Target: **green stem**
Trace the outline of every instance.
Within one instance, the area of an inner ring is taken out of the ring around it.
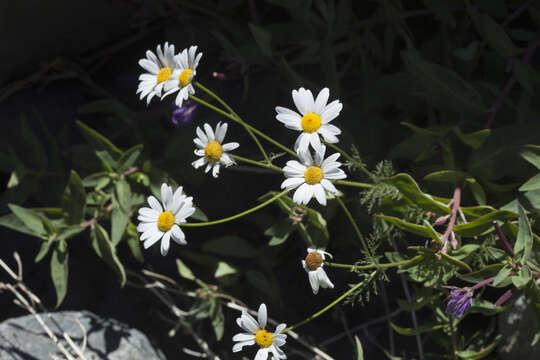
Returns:
[[[376,178],[363,164],[352,157],[346,152],[335,144],[327,142],[328,141],[323,140],[323,143],[341,154],[348,160],[354,164],[372,180],[375,182]]]
[[[296,153],[287,147],[258,130],[242,120],[233,110],[231,114],[224,111],[193,95],[189,95],[190,98],[211,109],[234,121],[238,123],[262,138],[280,148],[295,157],[299,157]],[[198,83],[194,83],[199,87],[217,100],[224,103],[218,96],[211,91]],[[224,105],[225,107],[230,109],[230,107]]]
[[[370,269],[375,268],[384,269],[401,266],[402,265],[407,263],[410,262],[410,258],[406,260],[396,262],[381,264],[359,265],[345,264],[335,263],[324,261],[324,264],[327,266],[339,268],[355,269],[359,270]]]
[[[246,124],[234,110],[222,99],[216,94],[201,84],[197,82],[193,83],[198,87],[216,100],[229,111],[229,113],[235,117],[240,124],[242,124],[248,133],[252,138],[256,144],[266,161],[270,164],[270,159],[267,154],[262,145],[251,129],[245,125]]]
[[[347,291],[331,303],[319,311],[315,313],[309,317],[296,324],[285,329],[280,333],[285,333],[294,329],[318,317],[336,305],[356,290],[362,285],[363,285],[365,281],[361,281]],[[376,270],[369,275],[370,279],[376,274]]]
[[[287,193],[289,190],[285,190],[280,193],[276,195],[268,200],[252,208],[227,218],[207,222],[195,223],[182,223],[177,225],[183,227],[198,227],[209,226],[223,223],[237,219],[243,216],[247,215],[260,209],[268,205]]]
[[[372,256],[368,246],[365,240],[352,215],[342,200],[341,200],[339,196],[335,196],[336,199],[342,208],[352,225],[357,235],[360,240],[367,255],[371,258],[372,258]]]
[[[268,164],[258,161],[243,157],[237,155],[229,154],[233,159],[243,162],[249,163],[258,166],[270,169],[281,172],[283,171],[281,168],[272,164]]]
[[[357,182],[353,181],[339,180],[334,180],[336,181],[332,181],[336,184],[348,186],[364,188],[371,188],[375,186],[372,184]]]

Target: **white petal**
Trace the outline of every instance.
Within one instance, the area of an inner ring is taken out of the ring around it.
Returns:
[[[167,184],[163,183],[161,187],[161,199],[163,203],[165,210],[169,210],[170,203],[172,200],[172,194],[173,196],[172,190]]]
[[[202,141],[205,145],[209,142],[207,135],[199,128],[201,127],[197,127],[196,129],[196,133],[197,135]],[[205,125],[207,125],[206,123]]]
[[[156,211],[160,213],[163,212],[163,209],[159,201],[153,196],[149,196],[147,200],[150,206]]]
[[[324,171],[324,166],[331,163],[336,162],[336,160],[340,157],[340,153],[335,153],[329,156],[323,161],[321,165],[323,168]]]
[[[260,348],[256,354],[256,355],[254,360],[267,360],[268,356],[269,348]]]
[[[138,213],[141,215],[152,218],[156,221],[159,215],[161,213],[151,208],[144,207],[139,209]]]
[[[218,162],[213,165],[212,172],[213,177],[216,178],[218,177],[220,168],[220,163]]]
[[[214,141],[215,139],[215,135],[213,130],[211,126],[207,123],[204,124],[204,129],[206,133],[209,142],[210,141]]]
[[[325,109],[321,115],[321,118],[322,124],[326,124],[331,121],[338,116],[343,106],[339,101],[340,100],[335,100],[329,104],[325,107]]]
[[[170,245],[171,231],[167,231],[164,235],[161,242],[161,254],[162,256],[166,256],[169,250]]]
[[[152,62],[147,59],[143,59],[139,60],[139,65],[149,72],[153,74],[157,74],[158,73],[160,69],[159,68],[156,64]]]
[[[298,204],[302,204],[304,203],[304,199],[309,195],[310,199],[311,197],[311,192],[309,189],[309,185],[305,183],[304,183],[296,190],[293,196],[293,201]]]
[[[329,96],[329,89],[327,88],[323,88],[319,93],[315,101],[315,111],[313,111],[317,114],[322,114],[325,109]]]
[[[213,165],[212,163],[208,163],[204,171],[206,172],[204,173],[208,173],[210,170],[211,168],[212,170]]]
[[[205,150],[201,149],[195,149],[194,152],[194,154],[198,156],[203,157],[205,156]]]
[[[234,341],[247,341],[254,340],[256,336],[250,333],[239,333],[235,335],[234,335],[232,339]]]
[[[317,200],[321,205],[326,206],[326,198],[324,189],[322,185],[320,184],[316,184],[314,185],[313,186],[313,191],[315,196]]]
[[[293,101],[295,104],[301,115],[305,115],[308,112],[306,98],[305,100],[303,96],[303,92],[301,93],[300,91],[305,89],[301,88],[298,90],[292,90],[292,95]]]
[[[347,177],[343,170],[339,169],[337,169],[324,173],[324,178],[329,179],[344,179]]]
[[[187,243],[185,239],[185,235],[179,226],[175,224],[172,228],[171,230],[172,240],[181,245],[186,245]]]
[[[266,327],[267,319],[267,309],[265,304],[263,303],[262,303],[259,308],[258,313],[258,321],[261,328],[265,328]]]
[[[306,181],[305,180],[304,178],[287,178],[286,181],[285,179],[281,185],[281,188],[284,189],[291,190],[299,186]]]
[[[148,229],[140,235],[140,241],[144,241],[148,239],[153,237],[154,235],[159,234],[161,235],[162,234],[159,230],[157,226],[157,223],[155,223],[155,227],[153,228]]]
[[[241,318],[242,323],[246,330],[254,334],[256,334],[259,329],[259,326],[257,322],[247,311],[243,311]]]
[[[319,282],[315,271],[310,271],[308,274],[309,281],[312,288],[313,294],[317,294],[319,289]]]
[[[308,151],[308,147],[310,142],[310,135],[312,134],[302,132],[299,136],[296,141],[294,146],[294,150],[299,153]]]
[[[328,277],[325,271],[322,267],[319,267],[316,271],[318,279],[322,288],[334,288],[334,286],[333,284]]]
[[[143,246],[146,250],[147,249],[158,241],[160,240],[163,235],[163,232],[156,232],[149,238],[144,241]]]
[[[334,135],[339,135],[341,134],[341,130],[337,127],[331,124],[325,124],[321,126],[326,129],[331,133]]]
[[[139,232],[143,232],[143,233],[149,230],[157,229],[157,225],[154,221],[153,223],[140,223],[137,227],[137,231]]]
[[[226,134],[228,126],[228,125],[229,124],[225,123],[220,126],[219,127],[219,123],[217,127],[216,128],[216,132],[215,137],[216,135],[216,141],[219,141],[217,142],[222,143]],[[224,151],[226,151],[225,149]]]
[[[319,149],[323,146],[321,143],[319,136],[320,135],[316,132],[309,134],[309,136],[311,145],[315,151],[315,155],[319,153]],[[315,163],[319,164],[321,162],[316,159],[315,158]]]
[[[280,334],[286,327],[286,324],[284,323],[282,323],[278,325],[275,330],[274,335]],[[283,335],[287,336],[284,334],[283,334]]]
[[[206,164],[207,161],[205,157],[202,157],[197,160],[193,162],[192,161],[192,166],[196,169],[197,169],[202,166]]]
[[[232,143],[223,144],[222,146],[222,150],[225,151],[230,151],[234,150],[239,147],[239,143],[235,142],[230,142]]]
[[[320,185],[321,184],[324,188],[325,190],[333,194],[339,193],[335,187],[329,180],[325,179],[321,179]]]
[[[196,137],[193,141],[202,151],[205,148],[206,144],[207,143],[204,143],[201,139],[197,138]]]
[[[249,341],[247,341],[239,342],[233,345],[232,351],[234,352],[238,352],[241,351],[244,346],[254,345],[255,343],[254,339]]]

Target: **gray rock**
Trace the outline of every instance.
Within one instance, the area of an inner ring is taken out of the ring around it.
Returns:
[[[87,360],[107,359],[112,360],[142,360],[165,359],[162,353],[151,345],[147,337],[141,332],[113,319],[104,319],[88,311],[66,311],[40,315],[48,326],[69,350],[67,342],[63,340],[63,332],[67,333],[76,344],[81,344],[83,340],[83,333],[77,321],[78,320],[86,330],[87,343],[83,353]],[[9,319],[0,324],[0,360],[49,360],[55,357],[65,359],[54,343],[47,335],[45,331],[33,315]]]
[[[540,342],[533,347],[530,346],[536,333],[537,325],[536,316],[533,311],[526,303],[525,296],[521,294],[510,308],[500,314],[498,320],[499,330],[502,335],[501,341],[498,347],[499,356],[504,360],[512,360],[516,359],[525,360],[536,360],[540,359]]]

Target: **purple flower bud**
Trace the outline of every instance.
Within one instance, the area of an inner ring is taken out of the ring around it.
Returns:
[[[455,288],[450,292],[449,299],[446,309],[446,313],[455,317],[460,318],[464,313],[468,311],[470,307],[472,302],[473,290],[470,288]]]
[[[444,215],[446,216],[442,216],[438,218],[437,218],[434,224],[436,226],[440,226],[445,224],[448,219],[449,219],[450,215]]]
[[[196,103],[188,102],[184,102],[183,107],[176,107],[173,113],[172,118],[172,122],[176,125],[184,125],[189,124],[192,120],[194,116],[197,105]]]

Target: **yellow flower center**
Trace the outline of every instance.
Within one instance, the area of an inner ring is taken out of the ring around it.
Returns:
[[[175,218],[172,212],[170,211],[165,211],[160,214],[157,222],[159,230],[165,232],[170,230],[174,224],[175,220]]]
[[[313,271],[320,267],[323,262],[323,259],[321,255],[317,252],[313,251],[314,252],[309,252],[305,259],[306,265],[308,269]]]
[[[312,133],[318,130],[321,126],[321,120],[320,116],[314,113],[308,113],[302,117],[301,122],[302,127],[304,131],[308,133]]]
[[[220,143],[214,140],[215,141],[210,141],[206,146],[204,150],[205,154],[205,158],[209,161],[214,163],[219,161],[223,152],[222,147]]]
[[[180,74],[179,79],[180,84],[184,87],[188,85],[190,81],[190,76],[192,73],[192,69],[186,69]]]
[[[266,331],[267,330],[261,329],[256,333],[255,338],[255,342],[262,347],[266,348],[272,345],[273,338],[273,334]]]
[[[313,185],[319,183],[323,177],[323,172],[321,168],[319,167],[313,166],[309,166],[306,170],[304,174],[304,178],[307,184]]]
[[[157,82],[160,83],[169,80],[170,77],[172,73],[172,69],[169,67],[165,67],[161,69],[160,69],[157,75]]]

